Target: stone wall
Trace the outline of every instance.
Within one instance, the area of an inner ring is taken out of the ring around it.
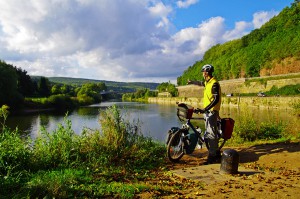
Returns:
[[[245,106],[261,108],[272,108],[289,109],[293,109],[293,106],[300,103],[300,98],[299,96],[297,97],[222,97],[222,106]],[[203,103],[202,102],[202,98],[194,97],[189,98],[187,97],[174,97],[164,98],[152,97],[148,99],[148,102],[152,103],[167,104],[174,104],[174,106],[177,102],[181,102],[189,104],[196,107],[202,107]]]
[[[259,78],[260,81],[254,81],[247,83],[245,78],[230,80],[221,81],[219,82],[221,87],[222,93],[226,95],[227,94],[231,93],[235,94],[240,93],[253,93],[264,92],[269,91],[274,85],[278,88],[280,88],[284,86],[291,85],[300,84],[300,76],[299,78],[300,73],[296,73],[294,74],[290,74],[291,78],[288,79],[268,80],[269,77]],[[179,95],[179,97],[202,97],[203,95],[203,87],[194,85],[186,85],[184,86],[179,86],[177,87]],[[250,80],[255,79],[259,79],[257,78],[251,78]]]

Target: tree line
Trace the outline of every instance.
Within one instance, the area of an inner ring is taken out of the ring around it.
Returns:
[[[214,75],[220,80],[231,79],[245,77],[259,77],[261,69],[271,69],[276,64],[281,63],[282,60],[286,58],[295,58],[295,60],[300,60],[300,4],[299,0],[295,0],[295,2],[289,7],[284,8],[278,15],[274,17],[260,28],[255,30],[239,39],[233,40],[222,44],[218,44],[209,49],[203,56],[202,60],[196,62],[193,66],[189,66],[177,80],[177,85],[185,85],[188,80],[201,80],[202,76],[200,71],[202,66],[207,63],[214,65],[215,69]]]
[[[59,109],[64,108],[69,108],[87,104],[98,103],[102,101],[101,91],[106,91],[107,89],[106,84],[101,82],[95,83],[85,83],[82,85],[72,85],[50,82],[48,78],[44,77],[37,77],[31,78],[26,71],[0,60],[0,106],[5,104],[14,110],[26,107],[35,108],[39,107],[48,108],[50,107]]]
[[[122,100],[131,101],[148,101],[146,100],[150,97],[157,97],[158,95],[158,93],[164,92],[168,92],[170,93],[172,97],[178,96],[178,92],[176,86],[173,84],[169,82],[163,82],[156,87],[156,90],[151,90],[147,88],[143,89],[138,89],[136,92],[126,93],[122,95]]]

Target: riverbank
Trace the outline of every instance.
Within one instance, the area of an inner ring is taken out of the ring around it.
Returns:
[[[288,109],[292,109],[297,105],[300,103],[300,96],[284,97],[250,97],[244,97],[235,96],[231,97],[222,97],[222,106],[246,106],[260,108],[273,108]],[[190,97],[191,98],[183,97],[164,97],[166,98],[158,97],[152,97],[148,98],[148,103],[170,104],[176,104],[176,102],[178,102],[190,104],[193,106],[202,106],[202,98]]]

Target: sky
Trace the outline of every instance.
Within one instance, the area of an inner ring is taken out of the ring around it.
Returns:
[[[295,0],[25,0],[0,0],[0,60],[24,70],[30,75],[50,77],[67,77],[124,82],[171,82],[175,84],[177,79],[186,69],[197,61],[201,60],[205,52],[214,45],[237,39],[260,27],[284,8],[291,5]]]

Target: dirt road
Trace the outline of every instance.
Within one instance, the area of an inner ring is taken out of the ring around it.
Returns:
[[[200,178],[191,180],[203,183],[203,186],[188,187],[174,194],[160,197],[163,198],[246,198],[261,198],[265,199],[286,198],[296,199],[300,198],[300,142],[294,143],[287,143],[265,144],[249,147],[231,148],[238,151],[240,157],[239,170],[250,170],[256,172],[242,172],[236,175],[224,176],[222,180],[216,180],[212,182],[206,181]],[[186,170],[185,172],[189,174],[197,172],[197,168],[204,168],[203,164],[207,153],[204,149],[193,152],[192,156],[185,156],[180,163],[169,165],[170,171]],[[219,175],[215,172],[216,168],[220,168],[220,165],[214,166],[215,170],[209,175],[212,177]],[[184,176],[189,179],[190,175]]]

